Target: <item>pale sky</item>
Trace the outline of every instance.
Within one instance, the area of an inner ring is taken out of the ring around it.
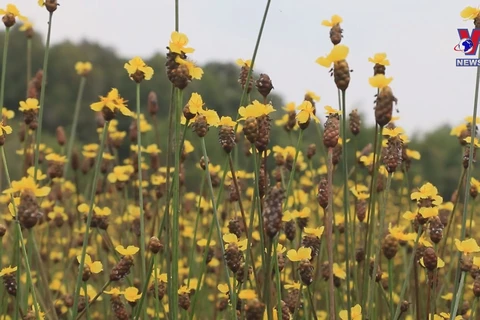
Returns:
[[[337,106],[337,91],[327,69],[316,64],[314,59],[328,53],[332,46],[328,36],[329,28],[322,26],[321,21],[337,14],[343,17],[344,37],[342,43],[351,48],[347,60],[353,72],[347,95],[347,109],[357,108],[369,114],[365,122],[373,123],[374,89],[369,86],[368,79],[373,73],[373,65],[366,60],[376,52],[386,52],[391,63],[386,75],[394,77],[391,86],[399,101],[400,119],[397,123],[411,133],[428,130],[446,123],[457,125],[472,112],[475,75],[476,68],[455,68],[455,58],[464,56],[452,49],[459,41],[457,28],[473,28],[473,23],[462,19],[458,13],[467,5],[476,6],[480,4],[464,0],[414,0],[394,1],[376,0],[348,1],[292,0],[272,0],[268,17],[255,66],[255,71],[270,74],[276,93],[282,95],[286,102],[292,101],[300,103],[306,90],[312,90],[321,96],[318,111],[319,117],[324,118],[323,105]],[[174,25],[174,0],[63,0],[54,15],[52,43],[68,40],[76,42],[87,39],[116,49],[120,55],[129,58],[137,55],[146,58],[159,51],[164,52]],[[186,33],[196,51],[189,56],[199,64],[211,61],[233,62],[238,58],[248,59],[252,55],[266,0],[180,0],[180,31]],[[37,5],[35,0],[12,0],[22,13],[32,20],[37,31],[46,34],[48,13]],[[2,0],[1,7],[5,7],[6,2]]]

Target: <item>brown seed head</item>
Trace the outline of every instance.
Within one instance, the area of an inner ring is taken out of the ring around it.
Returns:
[[[334,62],[333,67],[333,71],[334,81],[338,89],[344,91],[348,88],[350,81],[350,71],[349,66],[346,60],[340,60],[342,61]]]
[[[260,74],[259,78],[256,82],[256,85],[257,89],[261,95],[262,95],[265,99],[274,87],[270,78],[267,74],[262,74],[264,73]]]
[[[324,209],[328,208],[328,204],[329,190],[328,181],[326,177],[322,177],[319,183],[317,196],[317,200],[320,206]]]
[[[387,86],[382,88],[379,93],[376,100],[375,113],[376,123],[382,127],[386,125],[387,123],[391,121],[393,109],[393,103],[397,104],[397,100],[395,97],[391,88]]]
[[[393,258],[394,258],[397,253],[398,249],[398,240],[390,234],[388,234],[384,239],[382,246],[382,251],[385,257],[389,260]]]
[[[336,45],[340,43],[343,37],[342,32],[343,34],[343,30],[341,27],[339,23],[336,24],[331,27],[329,34],[330,38],[330,39],[333,45]]]
[[[360,116],[358,113],[357,109],[353,109],[355,110],[352,110],[349,116],[349,127],[352,134],[356,136],[357,135],[360,133],[360,129],[361,121]]]
[[[331,114],[333,115],[328,116],[327,120],[325,124],[323,139],[324,146],[327,148],[333,148],[337,145],[340,133],[339,130],[340,130],[339,117],[339,116],[335,114]]]

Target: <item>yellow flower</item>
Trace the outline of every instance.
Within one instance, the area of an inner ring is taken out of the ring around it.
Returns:
[[[203,70],[199,67],[198,67],[192,62],[187,60],[181,59],[178,55],[175,60],[178,64],[184,65],[187,67],[189,74],[189,76],[193,78],[194,79],[200,80],[201,79],[203,74]]]
[[[10,267],[6,267],[2,269],[1,269],[0,273],[0,277],[2,277],[6,275],[12,274],[17,271],[17,267],[16,266],[14,267],[8,266]]]
[[[388,86],[392,81],[393,79],[392,77],[388,78],[386,78],[384,74],[378,74],[374,76],[369,78],[369,82],[372,87],[381,89]]]
[[[201,247],[206,247],[207,245],[207,241],[208,243],[207,239],[201,239],[197,241],[197,245]],[[211,240],[210,242],[210,246],[214,246],[216,245],[216,241],[215,240]]]
[[[476,18],[479,14],[480,13],[480,9],[469,6],[466,7],[460,12],[460,16],[466,20],[472,20]]]
[[[333,115],[340,115],[340,111],[331,107],[332,106],[325,106],[324,108],[326,113],[328,116]]]
[[[234,127],[236,124],[236,122],[232,120],[232,118],[228,116],[223,116],[220,118],[219,125],[222,126],[227,126]]]
[[[459,137],[462,133],[468,129],[466,123],[463,123],[457,126],[452,128],[450,132],[450,136],[451,135]]]
[[[333,266],[333,273],[337,278],[344,279],[346,278],[346,272],[336,263],[334,263]]]
[[[480,147],[480,143],[477,137],[476,139],[475,137],[474,141],[474,145],[477,149],[478,148]],[[471,136],[467,137],[464,139],[463,139],[467,144],[471,144],[471,137],[469,137]]]
[[[291,284],[286,284],[285,283],[284,288],[288,290],[290,289],[294,289],[299,290],[301,286],[300,282],[294,282]]]
[[[368,61],[373,63],[385,66],[389,66],[390,64],[389,60],[385,57],[387,57],[387,54],[385,53],[378,53],[374,54],[373,58],[368,57]]]
[[[363,185],[357,185],[357,187],[354,186],[350,188],[350,190],[355,197],[360,200],[364,200],[369,198],[368,189],[369,188]]]
[[[300,247],[298,250],[292,249],[287,252],[287,256],[290,261],[294,261],[309,260],[311,259],[311,255],[312,249],[310,248]]]
[[[404,232],[404,228],[399,226],[393,227],[392,226],[390,222],[388,229],[390,234],[395,238],[401,241],[413,241],[416,239],[416,235],[415,233],[411,233],[405,234]]]
[[[404,130],[400,127],[395,127],[394,129],[386,128],[387,127],[383,128],[382,135],[390,137],[397,137],[404,133]]]
[[[343,60],[345,60],[349,52],[349,48],[347,46],[339,44],[339,45],[334,46],[331,51],[327,56],[324,56],[317,58],[316,63],[320,64],[321,66],[329,68],[330,67],[332,63],[337,62]]]
[[[253,117],[259,117],[263,115],[267,115],[275,111],[275,110],[272,105],[268,104],[266,105],[261,103],[257,100],[256,100],[251,104],[246,107],[240,107],[238,111],[238,112],[241,117],[239,120],[245,120],[246,118]]]
[[[15,112],[12,110],[8,110],[8,109],[4,107],[3,109],[2,107],[2,118],[11,119],[13,119],[15,115]]]
[[[430,183],[426,183],[417,191],[412,193],[411,195],[411,199],[419,201],[421,199],[432,199],[434,205],[439,205],[443,202],[443,198],[442,197],[438,195],[438,189]]]
[[[409,149],[406,149],[406,153],[408,157],[412,159],[419,160],[421,157],[420,153],[417,151]]]
[[[332,27],[338,24],[343,22],[343,19],[338,15],[333,15],[330,21],[328,20],[323,20],[321,24],[324,26],[331,27]]]
[[[117,252],[124,256],[130,256],[136,254],[139,250],[139,248],[131,245],[126,248],[121,245],[119,245],[115,247],[115,248]]]
[[[12,129],[10,126],[2,124],[5,122],[1,121],[0,122],[0,136],[3,136],[5,134],[11,134],[13,130]]]
[[[24,112],[30,110],[37,110],[40,108],[38,99],[33,98],[29,98],[25,100],[27,101],[20,101],[20,104],[19,111]]]
[[[128,287],[124,290],[123,294],[126,300],[130,302],[134,302],[140,299],[142,295],[136,287]]]
[[[33,28],[33,24],[28,20],[22,22],[25,22],[22,25],[19,29],[20,31],[24,32],[28,30],[32,30]]]
[[[203,109],[204,102],[200,94],[193,92],[187,104],[189,108],[190,113],[195,114],[196,114],[200,113]]]
[[[86,76],[87,75],[91,72],[92,68],[92,64],[89,62],[82,62],[80,61],[75,64],[75,69],[78,75],[82,76]]]
[[[21,15],[20,12],[17,7],[13,4],[7,4],[7,5],[6,9],[0,9],[0,15],[10,15],[17,19],[17,17],[22,21],[27,21],[28,19],[24,16]]]
[[[320,226],[322,227],[313,228],[309,228],[305,227],[304,229],[304,233],[307,234],[313,235],[319,238],[321,237],[324,231],[324,226]]]
[[[312,91],[307,90],[307,92],[305,94],[305,100],[311,99],[312,100],[316,102],[319,102],[321,98],[321,97],[317,95],[317,94]]]
[[[107,177],[107,178],[110,183],[114,183],[118,181],[123,182],[128,181],[130,177],[130,175],[134,173],[134,169],[132,165],[126,165],[124,166],[116,166],[113,168],[113,172],[109,173]]]
[[[315,109],[310,101],[308,101],[304,100],[297,108],[297,110],[300,110],[296,117],[299,123],[302,124],[306,123],[312,118],[317,124],[321,121],[316,117],[315,113]]]
[[[419,212],[422,217],[426,219],[431,217],[438,216],[438,207],[423,207],[419,209]]]
[[[101,262],[99,261],[92,261],[91,256],[88,254],[86,254],[85,257],[85,266],[88,266],[91,272],[95,274],[97,274],[103,271],[103,266]],[[81,255],[77,256],[77,260],[80,264],[81,259]]]
[[[123,294],[123,290],[122,292],[119,288],[111,288],[111,290],[107,290],[103,291],[104,293],[114,296],[121,296],[119,295]]]
[[[178,54],[185,53],[185,54],[192,53],[196,50],[195,49],[186,47],[184,46],[188,45],[189,40],[187,36],[185,34],[176,31],[172,32],[171,37],[169,44],[169,49],[170,51]]]
[[[480,191],[480,181],[479,181],[473,177],[471,177],[471,186],[475,188],[479,191]]]
[[[22,177],[20,181],[12,181],[11,186],[11,187],[2,192],[6,194],[17,193],[17,192],[22,193],[28,191],[30,191],[34,193],[36,197],[44,197],[48,195],[50,191],[50,187],[45,186],[40,188],[35,182],[34,178],[30,176],[28,177]]]
[[[257,296],[254,290],[248,289],[243,289],[245,290],[241,290],[238,296],[240,299],[245,300],[252,300],[257,298]]]
[[[125,103],[126,101],[122,98],[121,98],[119,94],[118,89],[112,88],[110,92],[105,97],[100,95],[100,102],[92,103],[90,106],[91,109],[98,112],[102,111],[103,108],[107,108],[111,110],[109,111],[115,112],[116,110],[120,111],[123,115],[127,116],[131,116],[133,115],[132,111],[128,109]]]
[[[294,102],[290,102],[284,106],[282,109],[288,112],[295,112],[296,108],[295,104]]]
[[[58,154],[54,153],[50,153],[44,158],[48,161],[59,163],[66,163],[67,161],[66,156],[62,156]]]
[[[136,56],[136,57],[132,58],[129,62],[124,64],[124,67],[127,71],[131,79],[134,80],[134,75],[138,73],[143,74],[144,78],[140,77],[139,78],[147,80],[151,79],[154,73],[154,69],[150,67],[146,65],[146,64],[140,57]]]
[[[220,292],[224,294],[228,294],[229,293],[229,289],[228,284],[225,284],[221,283],[223,284],[219,284],[218,283],[217,288]]]
[[[226,234],[222,237],[224,241],[224,242],[229,244],[232,243],[236,244],[241,251],[243,251],[247,249],[248,241],[248,239],[245,239],[240,241],[235,234],[229,233],[230,234]]]
[[[362,320],[362,309],[360,305],[358,304],[353,307],[352,307],[350,311],[351,315],[351,320]],[[347,310],[343,310],[339,312],[339,316],[341,320],[345,320],[349,319]]]
[[[236,60],[236,64],[239,66],[244,67],[244,66],[248,68],[251,68],[251,63],[252,61],[250,59],[246,60],[240,59],[240,58]]]
[[[205,116],[206,120],[208,125],[211,126],[217,127],[220,121],[220,119],[216,111],[211,109],[209,110],[202,110],[201,115]]]
[[[480,248],[477,243],[475,239],[471,238],[466,240],[461,241],[458,239],[453,240],[455,241],[456,246],[459,251],[465,254],[469,254],[480,251]]]

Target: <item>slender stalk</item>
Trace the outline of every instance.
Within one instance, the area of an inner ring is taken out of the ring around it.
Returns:
[[[172,231],[172,263],[170,276],[172,280],[171,283],[173,290],[171,298],[170,312],[172,313],[172,318],[177,320],[178,314],[178,294],[176,294],[179,284],[178,264],[179,258],[179,221],[180,199],[180,182],[179,184],[180,166],[179,142],[180,140],[180,115],[182,104],[183,91],[175,88],[176,95],[175,104],[174,139],[176,147],[175,149],[174,162],[175,166],[173,186],[173,211],[172,218],[173,222]]]
[[[31,271],[30,262],[26,251],[25,244],[20,224],[18,217],[17,209],[12,194],[11,199],[15,216],[15,230],[16,238],[17,240],[15,247],[17,247],[19,241],[21,245],[21,252],[23,256],[26,269],[27,279],[27,283],[30,283],[29,288],[31,291],[34,304],[34,309],[37,320],[40,320],[40,311],[38,305],[35,289],[32,278]],[[11,187],[11,181],[7,161],[4,147],[1,145],[2,160],[7,181],[8,186]],[[16,301],[17,310],[21,311],[20,310],[19,305],[20,298],[17,296]],[[17,280],[19,277],[20,263],[17,264]],[[28,297],[28,288],[25,293]],[[14,317],[18,317],[18,313],[16,313]],[[20,257],[18,257],[18,262],[20,261]]]
[[[217,209],[217,205],[214,193],[210,174],[207,174],[207,184],[209,188],[210,197],[211,197],[214,219],[220,244],[222,251],[222,256],[225,257],[225,250],[224,245],[222,240],[221,227],[218,218]],[[230,284],[229,278],[230,277],[228,268],[224,260],[225,274],[228,287],[229,285],[229,290],[231,299],[235,296],[235,292],[234,288]],[[209,164],[209,159],[207,153],[205,142],[205,138],[203,136],[201,139],[201,144],[203,156],[205,160],[206,170],[208,170]],[[233,313],[232,315],[235,319],[236,315],[236,309],[234,305],[232,311]],[[209,244],[207,242],[207,247]]]
[[[40,107],[38,118],[38,127],[36,130],[36,135],[35,144],[36,144],[34,160],[34,178],[37,182],[37,174],[39,158],[39,152],[41,140],[43,119],[43,115],[45,107],[44,104],[45,98],[45,94],[47,75],[49,51],[50,47],[51,28],[52,22],[53,12],[49,12],[49,16],[47,36],[45,48],[44,58],[43,65],[43,73],[41,86],[40,99],[39,103]]]
[[[387,182],[386,187],[384,191],[384,199],[382,207],[379,213],[380,217],[380,221],[378,229],[378,237],[376,246],[377,250],[376,251],[374,263],[373,270],[371,278],[371,283],[369,293],[369,305],[368,303],[369,314],[371,315],[374,307],[373,304],[373,290],[375,287],[377,267],[379,266],[380,262],[380,257],[381,245],[383,234],[384,225],[387,207],[389,193],[390,193],[391,184],[393,173],[389,173],[387,178]]]
[[[140,105],[140,83],[136,83],[136,105],[137,139],[137,158],[138,168],[139,196],[140,218],[140,249],[141,269],[142,279],[147,279],[146,270],[146,266],[145,229],[145,212],[144,207],[143,186],[142,161],[142,141],[141,139],[142,135],[140,125],[141,106]],[[144,316],[146,319],[146,308],[144,308]]]
[[[32,40],[29,36],[29,38],[27,38],[27,49],[26,66],[27,64],[26,71],[26,93],[27,91],[26,97],[28,97],[28,89],[30,81],[32,77]]]
[[[7,62],[8,48],[10,31],[10,27],[7,27],[5,30],[4,46],[3,50],[2,63],[2,68],[0,84],[0,113],[3,119],[3,112],[4,96],[5,88],[6,72]]]
[[[108,286],[109,286],[111,282],[112,281],[108,280],[94,297],[89,302],[89,304],[92,304],[97,301],[97,300]],[[76,319],[78,320],[81,319],[81,318],[86,311],[86,309],[84,309],[78,314]],[[85,291],[86,293],[86,288]]]
[[[303,136],[304,130],[301,130],[299,134],[299,135],[296,147],[296,151],[294,159],[292,166],[292,170],[291,170],[286,192],[284,205],[283,208],[285,210],[287,206],[288,202],[288,199],[292,191],[293,182],[296,170],[296,165],[298,157],[300,150],[300,146]]]
[[[80,108],[82,100],[84,90],[86,82],[86,77],[82,76],[80,82],[75,105],[74,116],[71,131],[67,147],[67,153],[66,155],[67,161],[64,167],[63,178],[67,178],[68,173],[70,166],[71,157],[76,136]]]
[[[457,293],[454,295],[455,299],[454,303],[452,304],[453,310],[452,308],[451,313],[450,320],[454,320],[456,314],[458,309],[459,303],[463,295],[463,289],[465,282],[465,278],[466,272],[463,271],[462,270],[460,279]]]
[[[393,270],[393,259],[389,259],[388,262],[388,276],[389,286],[388,284],[389,293],[390,315],[392,316],[394,312],[393,290],[393,279],[394,275]]]
[[[245,212],[241,198],[240,190],[237,179],[235,169],[232,158],[231,154],[228,155],[229,160],[229,164],[230,170],[236,193],[238,198],[238,202],[244,226],[247,226],[247,222]],[[250,246],[248,246],[247,249],[249,255],[252,262],[253,273],[256,283],[258,283],[257,278],[255,267],[253,252]],[[245,264],[245,268],[244,270],[247,275],[249,266],[249,260],[246,258]],[[251,236],[251,232],[247,232],[247,244],[252,242]]]
[[[335,294],[333,272],[333,243],[334,245],[333,236],[333,173],[333,165],[332,161],[333,153],[333,149],[329,147],[328,152],[327,168],[328,176],[328,206],[326,222],[326,228],[328,261],[329,275],[328,283],[329,293],[329,312],[331,320],[335,320],[336,316],[335,307]]]
[[[477,304],[479,299],[477,296],[474,300],[471,310],[471,316],[470,314],[471,319],[475,319],[475,315],[477,310]]]
[[[350,274],[349,235],[350,231],[349,226],[350,215],[349,213],[350,209],[348,195],[349,197],[348,186],[348,162],[347,145],[346,147],[347,140],[346,127],[347,129],[346,116],[346,91],[342,90],[341,94],[342,102],[342,123],[341,127],[343,148],[342,149],[342,167],[344,175],[343,188],[343,202],[345,222],[345,226],[346,232],[344,232],[345,244],[346,268],[346,281],[347,289],[346,293],[347,297],[347,308],[348,320],[351,320],[351,305],[350,282]]]
[[[95,163],[95,167],[91,187],[89,198],[90,203],[87,218],[85,231],[83,241],[81,256],[79,263],[79,268],[75,288],[74,300],[73,309],[73,318],[75,318],[78,312],[77,308],[78,304],[79,294],[82,280],[82,276],[84,269],[86,250],[88,243],[88,241],[93,213],[93,209],[95,198],[96,189],[100,172],[100,167],[109,125],[110,121],[106,121],[103,128],[101,140],[100,145],[96,159]]]
[[[478,99],[480,86],[480,67],[477,67],[475,87],[474,98],[474,104],[472,117],[471,132],[471,139],[469,147],[469,151],[468,166],[466,169],[466,176],[464,197],[463,204],[462,220],[461,229],[461,233],[460,240],[464,240],[466,232],[466,224],[468,212],[468,206],[470,197],[469,192],[471,185],[472,166],[474,155],[474,148],[476,148],[476,131],[478,103]],[[464,273],[466,272],[461,272],[461,268],[458,268],[456,273],[455,282],[455,292],[458,287],[458,292],[462,292],[460,290],[463,286],[463,281],[459,282],[460,277],[464,278]],[[452,316],[456,312],[456,308],[453,304],[452,307],[454,308],[451,312]],[[457,254],[457,258],[460,262],[460,251]],[[457,305],[458,303],[459,296],[457,297]],[[480,58],[480,51],[478,56]]]
[[[370,260],[371,255],[373,240],[373,234],[375,230],[374,225],[374,217],[375,211],[376,197],[377,193],[374,191],[376,186],[378,173],[378,167],[380,150],[382,142],[382,128],[377,125],[375,130],[374,151],[372,167],[373,168],[372,179],[371,179],[369,192],[370,194],[368,206],[367,225],[365,232],[364,250],[367,250],[366,259],[367,264]],[[368,269],[366,266],[363,271],[363,286],[362,305],[365,305],[368,297],[368,292],[370,289],[368,279]]]
[[[403,300],[408,283],[410,280],[410,274],[416,258],[414,254],[412,254],[410,262],[408,264],[405,275],[404,280],[399,298],[399,301],[403,301]],[[419,228],[412,252],[416,252],[418,245],[419,240],[422,233],[422,229],[420,228]],[[400,302],[397,306],[394,317],[391,319],[399,319],[401,304]]]

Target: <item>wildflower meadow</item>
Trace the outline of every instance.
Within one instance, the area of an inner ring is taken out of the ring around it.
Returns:
[[[332,48],[310,63],[320,76],[330,80],[331,86],[301,93],[298,102],[280,103],[270,76],[254,63],[262,51],[262,37],[272,0],[266,0],[263,19],[258,22],[258,38],[252,40],[253,53],[234,61],[233,109],[212,107],[211,97],[225,93],[198,85],[214,70],[195,64],[196,40],[182,33],[177,3],[170,39],[157,39],[167,48],[159,66],[136,55],[113,67],[123,80],[103,91],[90,84],[98,64],[87,55],[66,67],[74,76],[60,84],[51,70],[65,69],[60,51],[50,44],[57,14],[62,16],[62,6],[55,0],[41,0],[30,5],[44,11],[49,31],[39,39],[33,24],[14,3],[1,4],[0,14],[3,22],[0,89],[0,279],[0,320],[157,319],[225,319],[270,320],[329,319],[351,320],[372,319],[479,319],[480,267],[477,197],[480,190],[480,177],[474,167],[478,147],[477,114],[480,67],[476,69],[477,81],[470,84],[475,97],[471,115],[460,115],[448,138],[458,150],[453,161],[454,170],[442,168],[434,176],[448,176],[448,183],[433,185],[422,165],[424,152],[432,152],[433,144],[417,150],[405,130],[395,124],[402,97],[396,97],[394,74],[390,75],[388,53],[373,53],[364,62],[372,67],[371,78],[357,78],[348,63],[349,53],[341,12],[318,22],[318,28],[326,31],[323,41]],[[364,115],[348,103],[350,81],[369,82],[375,123],[362,120]],[[70,117],[57,117],[47,96],[51,94],[75,93],[75,103],[54,109]],[[458,22],[480,29],[480,8],[459,9]],[[324,105],[316,92],[331,91],[338,93],[336,104]],[[14,91],[18,80],[26,84],[26,91]],[[163,86],[151,86],[156,77],[165,79]],[[82,57],[84,51],[77,49],[75,55]],[[57,82],[60,89],[51,88]]]

